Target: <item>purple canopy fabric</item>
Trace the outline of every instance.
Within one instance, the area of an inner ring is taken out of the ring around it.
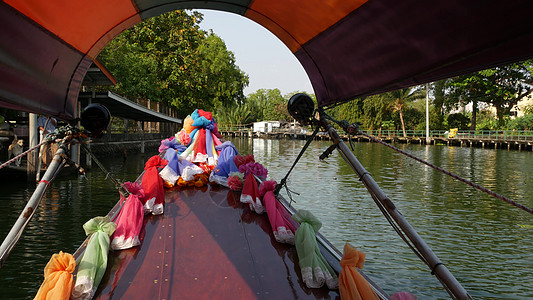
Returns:
[[[498,0],[456,0],[438,1],[416,0],[317,0],[309,1],[287,0],[225,0],[155,1],[151,0],[35,1],[5,0],[0,2],[0,98],[0,106],[53,115],[72,120],[75,116],[76,102],[86,73],[102,49],[121,32],[137,23],[171,10],[193,8],[215,9],[234,13],[256,22],[274,34],[298,59],[311,81],[319,106],[326,106],[349,101],[357,97],[424,83],[533,57],[533,23],[529,14],[533,9],[533,2],[525,0],[504,1]]]

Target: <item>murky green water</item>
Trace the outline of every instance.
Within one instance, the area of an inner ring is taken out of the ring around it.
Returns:
[[[533,216],[499,200],[484,194],[380,145],[362,143],[355,145],[355,153],[377,182],[418,232],[475,299],[533,299]],[[289,178],[289,187],[301,195],[294,195],[295,207],[310,209],[323,223],[322,233],[341,249],[345,242],[349,242],[367,254],[364,271],[387,292],[408,291],[417,295],[422,299],[441,299],[450,298],[424,264],[420,261],[394,232],[352,171],[335,152],[326,162],[319,162],[318,157],[329,145],[325,142],[313,142]],[[73,252],[85,237],[81,225],[91,217],[105,214],[118,199],[118,194],[102,172],[96,169],[84,179],[74,175],[61,178],[52,185],[25,234],[0,272],[0,299],[33,298],[40,284],[44,266],[54,252],[60,250]],[[403,149],[453,172],[530,207],[533,207],[533,153],[501,150],[436,146],[398,145]],[[243,154],[252,154],[268,168],[270,179],[280,180],[291,165],[305,141],[282,140],[240,139],[234,141]],[[0,238],[3,239],[16,219],[33,189],[24,182],[3,181],[1,185],[0,204]],[[109,171],[121,180],[134,180],[141,171],[147,156],[131,155],[124,162],[122,158],[102,159]]]

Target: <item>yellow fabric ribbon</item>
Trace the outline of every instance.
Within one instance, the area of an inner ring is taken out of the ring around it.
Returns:
[[[339,289],[342,300],[355,300],[379,299],[366,279],[360,274],[356,268],[362,269],[365,261],[365,254],[347,243],[344,245],[344,252],[342,260],[340,262],[342,269],[339,275]]]
[[[73,275],[76,265],[75,259],[71,254],[60,251],[59,254],[53,254],[50,260],[45,267],[44,272],[44,280],[35,297],[35,299],[69,299],[74,283]]]

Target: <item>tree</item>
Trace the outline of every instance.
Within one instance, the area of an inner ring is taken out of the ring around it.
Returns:
[[[328,112],[331,116],[338,120],[346,120],[350,123],[361,122],[361,127],[370,130],[380,129],[384,127],[390,128],[392,105],[391,99],[384,94],[377,94],[379,95],[374,95],[363,98],[357,98],[351,101],[335,107]]]
[[[369,130],[380,129],[385,121],[391,121],[391,117],[392,105],[391,98],[384,94],[377,95],[373,95],[365,98],[364,97],[362,111],[363,109],[363,114],[361,117],[361,122],[365,128],[368,128]]]
[[[356,98],[356,99],[335,107],[330,110],[329,114],[333,117],[338,120],[345,120],[351,123],[359,122],[363,122],[362,118],[363,112],[364,98]]]
[[[403,112],[408,102],[424,98],[425,96],[425,91],[423,91],[418,87],[411,87],[409,88],[405,88],[392,91],[386,94],[393,99],[392,106],[395,111],[399,112],[399,116],[401,124],[404,137],[407,137]]]
[[[291,120],[291,117],[286,109],[289,96],[282,96],[280,89],[258,89],[255,93],[249,94],[246,101],[255,107],[257,114],[257,121],[268,120],[272,120],[287,121]]]
[[[235,104],[237,103],[227,106],[220,106],[216,111],[215,117],[217,121],[221,126],[228,125],[247,125],[255,121],[253,118],[253,109],[247,104]]]
[[[227,50],[221,39],[213,34],[208,34],[200,29],[198,25],[202,19],[202,14],[198,12],[173,11],[147,20],[127,30],[117,37],[102,51],[99,58],[117,78],[119,82],[113,90],[133,99],[146,99],[167,103],[177,108],[183,117],[199,106],[206,110],[212,110],[221,105],[244,98],[242,90],[248,83],[248,78],[235,64],[233,54]]]
[[[445,112],[446,92],[448,79],[445,79],[434,82],[430,84],[433,94],[432,105],[433,103],[433,110],[430,105],[430,127],[433,129],[442,129],[443,127]]]
[[[531,66],[531,61],[527,62],[519,63],[482,71],[478,72],[486,78],[486,85],[487,89],[486,93],[490,97],[485,98],[489,104],[496,108],[496,114],[500,125],[504,123],[504,115],[508,115],[514,106],[531,92],[532,88],[528,83],[532,81]]]
[[[468,129],[468,125],[469,121],[468,117],[463,114],[459,113],[454,113],[456,114],[452,114],[448,115],[447,120],[449,128],[458,128],[459,130],[463,130]]]
[[[236,64],[235,58],[232,52],[227,50],[225,43],[222,39],[211,32],[202,42],[199,46],[198,51],[202,60],[198,72],[203,75],[202,79],[204,88],[200,91],[202,92],[201,99],[212,99],[215,105],[217,106],[243,102],[245,98],[243,91],[248,84],[248,77]]]
[[[509,114],[511,108],[516,105],[519,101],[530,93],[532,88],[529,84],[532,79],[532,61],[522,62],[485,70],[453,78],[449,83],[449,91],[448,106],[464,105],[471,102],[473,106],[472,111],[471,129],[475,130],[479,101],[493,106],[496,110],[496,115],[501,126],[504,122],[504,116]]]

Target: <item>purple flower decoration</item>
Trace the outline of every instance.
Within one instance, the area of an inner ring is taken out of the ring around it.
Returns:
[[[263,179],[267,178],[268,171],[262,164],[254,162],[250,162],[239,166],[239,172],[244,173],[246,173],[245,174],[249,172]]]

